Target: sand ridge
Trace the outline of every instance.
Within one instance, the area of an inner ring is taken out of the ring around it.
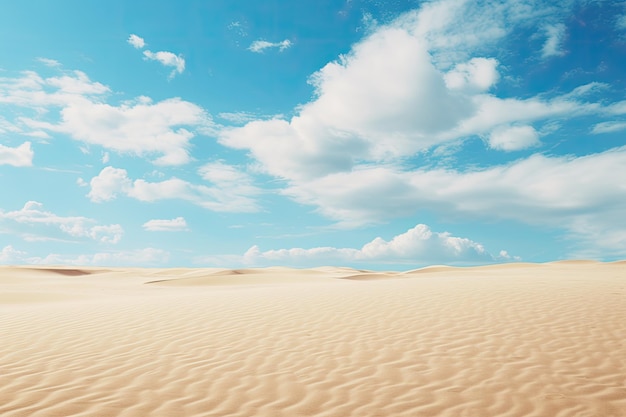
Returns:
[[[269,268],[232,271],[213,268],[201,269],[79,268],[80,274],[67,267],[46,271],[38,268],[0,267],[0,415],[5,416],[338,416],[626,416],[626,263],[562,263],[538,264],[525,264],[464,268],[439,267],[401,273],[386,273],[329,267],[304,270]]]

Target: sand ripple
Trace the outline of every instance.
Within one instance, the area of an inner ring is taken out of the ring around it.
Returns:
[[[280,269],[227,271],[221,270],[100,270],[98,274],[15,269],[0,269],[0,285],[19,302],[0,304],[0,413],[3,417],[30,416],[413,416],[475,417],[492,416],[626,416],[626,264],[557,263],[496,268],[438,268],[393,275],[332,268],[303,271]],[[49,298],[23,296],[32,293],[54,295]]]

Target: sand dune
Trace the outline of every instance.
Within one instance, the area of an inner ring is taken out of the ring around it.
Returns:
[[[466,268],[435,267],[400,273],[385,273],[328,267],[305,270],[274,268],[232,270],[216,269],[62,268],[0,267],[0,415],[4,417],[91,416],[412,416],[474,417],[497,416],[626,416],[626,263],[583,263],[562,262],[536,265],[527,264]]]

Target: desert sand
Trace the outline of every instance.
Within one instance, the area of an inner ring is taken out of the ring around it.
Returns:
[[[433,267],[404,272],[373,272],[329,267],[301,270],[282,268],[246,269],[177,269],[0,267],[0,415],[4,417],[85,416],[166,416],[433,416],[464,417],[513,416],[556,417],[626,416],[626,262],[559,262],[542,264],[512,264],[465,268]]]

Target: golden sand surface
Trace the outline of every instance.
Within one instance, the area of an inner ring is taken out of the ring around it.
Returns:
[[[279,268],[229,270],[219,269],[137,269],[0,267],[0,417],[83,416],[87,417],[272,416],[408,416],[475,417],[508,416],[565,417],[626,417],[626,263],[557,262],[544,264],[511,264],[469,268],[433,267],[400,273],[363,271],[331,267],[302,270]]]

